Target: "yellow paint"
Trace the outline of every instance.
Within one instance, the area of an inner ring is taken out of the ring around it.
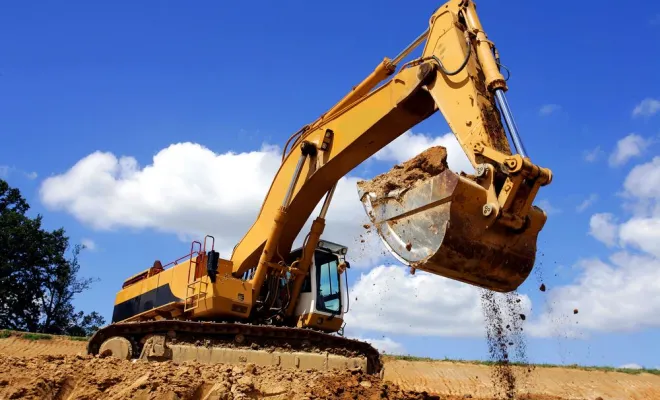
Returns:
[[[327,316],[315,313],[308,313],[310,314],[305,314],[298,317],[297,326],[303,328],[315,328],[323,331],[330,332],[334,332],[338,331],[341,327],[343,323],[343,318],[335,317],[331,319]]]
[[[150,277],[137,282],[119,291],[116,296],[115,305],[136,297],[157,288],[168,284],[174,296],[182,300],[175,303],[169,303],[141,313],[128,319],[131,320],[141,320],[163,318],[156,315],[159,311],[166,310],[168,315],[172,318],[204,318],[228,316],[248,317],[252,306],[252,286],[248,283],[231,276],[231,261],[220,259],[218,269],[218,275],[214,284],[210,282],[205,270],[205,257],[200,257],[197,263],[187,260]],[[197,306],[191,312],[184,314],[182,311],[185,299],[200,294],[200,288],[203,294]],[[201,277],[194,280],[195,275]],[[190,285],[188,280],[190,275]]]

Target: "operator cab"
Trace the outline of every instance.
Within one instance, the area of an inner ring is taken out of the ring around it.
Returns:
[[[299,300],[294,314],[298,319],[298,326],[307,326],[329,332],[335,332],[340,330],[342,326],[344,313],[348,311],[345,303],[348,299],[346,269],[350,266],[345,260],[345,256],[348,250],[346,246],[323,240],[319,240],[310,268],[310,272],[305,279],[301,291]],[[291,259],[294,260],[301,257],[303,248],[298,248],[291,253]]]

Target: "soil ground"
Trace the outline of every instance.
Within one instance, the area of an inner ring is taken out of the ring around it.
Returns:
[[[386,359],[383,380],[356,372],[285,371],[271,367],[212,365],[192,363],[177,364],[169,362],[153,363],[123,361],[110,358],[96,358],[85,355],[86,342],[54,337],[49,340],[31,340],[15,337],[0,339],[0,399],[72,399],[227,399],[258,398],[281,399],[448,399],[493,399],[496,392],[492,382],[492,368],[485,365],[443,361],[409,361]],[[549,368],[535,367],[531,372],[521,373],[524,378],[518,380],[518,398],[527,400],[596,399],[660,399],[660,376],[645,374],[634,375],[616,372],[588,371],[565,368]]]

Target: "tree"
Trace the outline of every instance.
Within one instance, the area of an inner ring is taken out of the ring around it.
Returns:
[[[74,296],[88,289],[95,280],[90,278],[82,279],[78,277],[80,266],[77,259],[82,246],[73,246],[71,258],[66,258],[66,252],[70,249],[69,240],[63,228],[52,231],[48,231],[42,228],[42,216],[38,215],[34,218],[26,216],[29,206],[17,188],[11,188],[6,181],[0,179],[0,328],[57,334],[80,335],[88,335],[106,322],[96,311],[87,315],[82,312],[76,312],[72,304]]]

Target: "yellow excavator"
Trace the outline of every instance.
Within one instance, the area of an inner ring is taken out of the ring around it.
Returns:
[[[254,223],[227,259],[220,258],[211,236],[192,243],[189,253],[168,265],[157,263],[125,281],[115,300],[112,323],[98,330],[88,342],[88,353],[130,359],[247,363],[305,369],[360,368],[369,373],[378,373],[382,367],[379,352],[368,343],[344,337],[344,316],[349,307],[347,247],[321,238],[337,181],[399,136],[440,110],[474,168],[474,174],[456,173],[447,168],[424,168],[425,161],[394,167],[404,172],[410,168],[422,171],[404,185],[381,185],[387,174],[358,183],[357,196],[386,248],[412,271],[420,270],[497,292],[511,292],[526,280],[534,265],[537,236],[547,220],[545,212],[532,204],[540,187],[551,183],[551,170],[536,165],[527,156],[504,93],[508,90],[496,47],[486,35],[472,0],[450,0],[432,13],[428,28],[394,59],[385,58],[372,73],[318,119],[293,134],[284,146],[282,160]],[[321,200],[323,204],[300,248],[293,248],[293,244]],[[423,43],[421,57],[401,62]]]

